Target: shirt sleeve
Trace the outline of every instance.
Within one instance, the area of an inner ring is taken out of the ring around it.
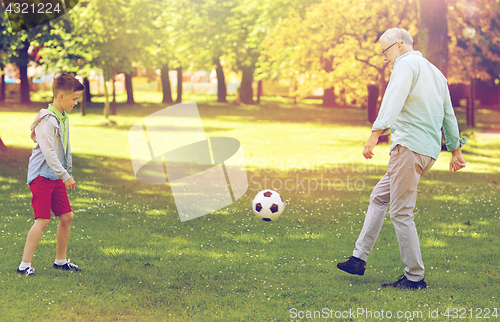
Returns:
[[[448,151],[453,151],[464,145],[466,142],[466,138],[460,138],[458,124],[452,105],[450,94],[448,88],[446,91],[444,103],[444,108],[443,131],[445,136],[446,146]]]
[[[388,85],[383,98],[378,116],[372,127],[372,131],[379,130],[385,130],[381,135],[387,135],[392,133],[392,128],[406,101],[413,85],[414,71],[407,63],[403,61],[397,62],[393,71]]]
[[[66,169],[62,165],[57,155],[54,145],[56,138],[56,133],[54,125],[49,121],[49,116],[43,118],[36,127],[35,130],[36,138],[46,162],[56,175],[64,181],[68,180],[70,177],[70,175]]]

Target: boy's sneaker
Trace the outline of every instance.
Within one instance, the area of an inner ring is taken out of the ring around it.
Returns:
[[[405,275],[404,274],[400,276],[396,282],[389,284],[383,284],[382,287],[406,288],[413,289],[424,289],[428,287],[424,279],[418,282],[414,282],[407,279]]]
[[[36,274],[34,274],[35,269],[31,267],[28,267],[28,268],[21,270],[18,268],[17,269],[17,273],[22,274],[28,276],[36,276]]]
[[[73,269],[76,271],[80,271],[82,270],[78,268],[78,265],[69,262],[71,261],[68,259],[67,263],[63,265],[58,265],[54,263],[53,267],[57,269],[68,270],[66,271]]]
[[[364,275],[364,274],[366,267],[366,262],[363,260],[353,256],[351,256],[348,261],[342,263],[338,263],[337,266],[339,269],[351,274],[358,275]]]

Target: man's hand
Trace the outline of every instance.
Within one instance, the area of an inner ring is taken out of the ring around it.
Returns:
[[[67,190],[71,190],[75,189],[76,183],[72,176],[69,179],[64,182],[65,185]]]
[[[374,140],[371,136],[366,143],[363,148],[363,156],[367,159],[371,159],[373,156],[374,155],[373,150],[378,141],[378,139]]]
[[[460,147],[459,148],[453,151],[452,152],[452,157],[450,161],[449,168],[449,172],[455,171],[455,172],[465,167],[466,165],[465,159],[462,155]]]
[[[384,131],[385,130],[375,130],[377,131],[372,131],[372,133],[368,140],[364,146],[363,151],[363,156],[367,159],[371,159],[373,156],[373,149],[378,142],[378,139],[380,136]]]

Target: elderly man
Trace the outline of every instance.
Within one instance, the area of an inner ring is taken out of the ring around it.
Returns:
[[[348,261],[337,264],[338,268],[350,274],[363,275],[366,267],[366,262],[378,237],[388,207],[398,240],[402,262],[406,267],[402,276],[394,283],[381,285],[387,287],[419,289],[427,287],[424,277],[424,269],[413,212],[415,206],[419,179],[432,167],[441,150],[441,128],[444,128],[447,150],[453,152],[448,171],[456,171],[465,167],[465,161],[461,153],[461,146],[465,143],[465,139],[460,139],[458,125],[452,106],[446,79],[443,74],[417,51],[413,51],[413,39],[407,31],[399,28],[394,28],[386,31],[380,38],[384,60],[389,62],[389,67],[394,68],[382,102],[379,114],[373,125],[372,132],[363,149],[363,156],[367,159],[373,158],[373,149],[380,135],[392,134],[392,142],[390,150],[390,159],[387,172],[375,187],[370,197],[370,202],[362,230],[356,242],[353,254]]]

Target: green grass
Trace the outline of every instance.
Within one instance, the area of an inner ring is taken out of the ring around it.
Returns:
[[[30,188],[25,184],[28,159],[33,145],[29,137],[29,126],[42,104],[0,106],[0,136],[10,150],[0,155],[0,314],[5,321],[65,319],[75,321],[279,321],[294,320],[290,310],[319,311],[326,308],[341,312],[360,308],[394,313],[393,320],[411,320],[395,318],[398,311],[422,312],[422,317],[414,316],[413,320],[428,320],[429,311],[439,310],[441,320],[446,309],[470,309],[499,308],[500,242],[497,236],[500,225],[500,137],[474,135],[474,131],[495,127],[500,123],[500,113],[482,109],[478,114],[479,129],[466,129],[470,139],[463,152],[468,164],[464,171],[449,174],[447,170],[450,154],[443,152],[431,171],[421,179],[415,215],[426,271],[427,291],[383,290],[380,284],[394,281],[403,271],[396,237],[388,215],[364,276],[352,276],[336,270],[336,263],[351,254],[354,243],[361,229],[371,190],[387,169],[389,144],[375,147],[375,158],[367,162],[360,153],[370,131],[365,109],[328,109],[301,103],[293,106],[287,99],[267,100],[260,106],[237,106],[214,103],[203,97],[190,97],[197,99],[207,136],[230,136],[241,141],[247,167],[250,187],[245,196],[229,206],[206,216],[180,223],[170,187],[140,184],[134,178],[128,150],[127,134],[130,127],[144,117],[164,107],[151,101],[135,105],[118,104],[118,115],[110,117],[116,124],[103,126],[102,104],[92,103],[83,118],[76,108],[70,116],[76,190],[68,193],[75,215],[70,240],[68,257],[84,270],[79,273],[59,272],[51,268],[55,254],[56,219],[46,229],[33,261],[37,276],[32,278],[16,275],[15,270],[20,261],[27,233],[33,222]],[[288,206],[279,221],[268,223],[258,220],[251,212],[251,199],[263,187],[279,189]],[[463,110],[456,113],[463,124]],[[373,320],[361,314],[357,320]]]

